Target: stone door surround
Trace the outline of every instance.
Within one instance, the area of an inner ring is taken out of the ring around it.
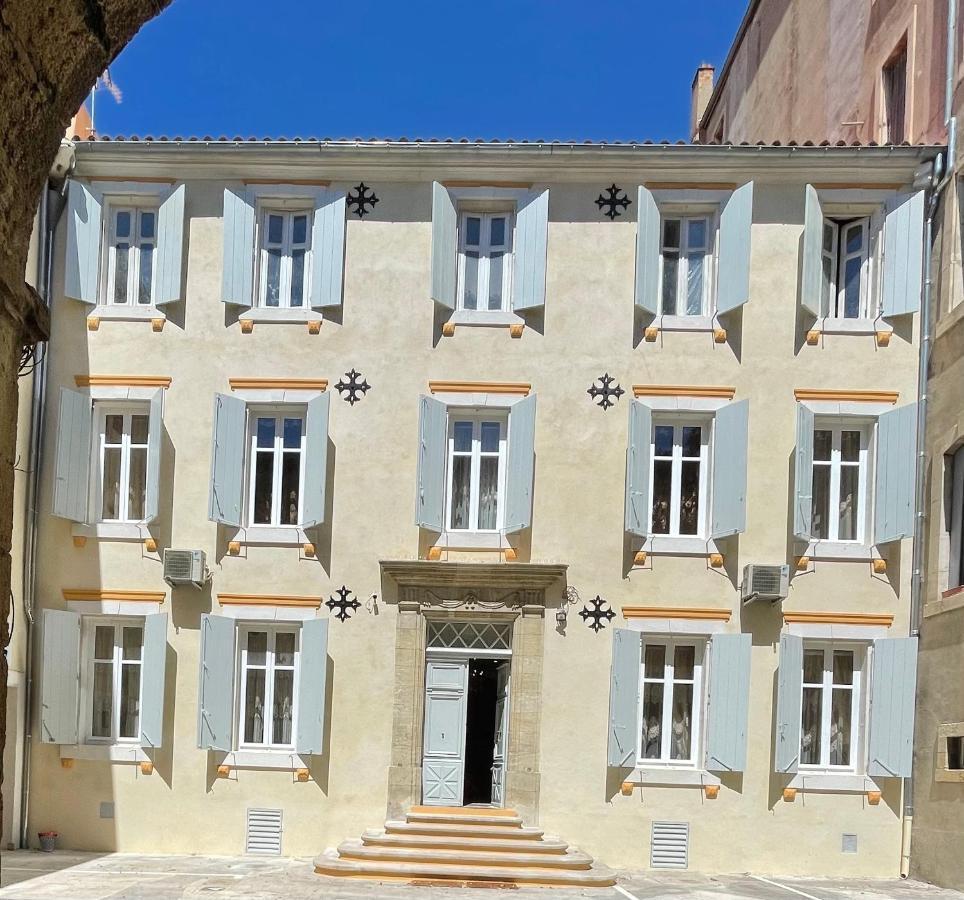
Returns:
[[[392,738],[387,807],[388,819],[401,819],[410,808],[421,803],[421,771],[423,734],[426,621],[450,619],[512,622],[510,706],[505,781],[505,806],[515,809],[530,825],[538,822],[540,779],[539,772],[545,615],[546,605],[555,606],[564,589],[567,566],[559,564],[457,563],[412,560],[380,562],[385,602],[397,604]]]

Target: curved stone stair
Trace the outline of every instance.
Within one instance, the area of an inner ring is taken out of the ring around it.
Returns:
[[[346,840],[335,850],[329,850],[314,859],[315,869],[318,874],[379,880],[436,881],[459,884],[486,883],[537,884],[549,886],[610,886],[615,884],[615,874],[594,862],[590,856],[555,837],[545,837],[541,829],[524,826],[522,819],[511,810],[480,808],[446,808],[415,807],[403,821],[387,821],[383,830],[369,829],[358,839]]]

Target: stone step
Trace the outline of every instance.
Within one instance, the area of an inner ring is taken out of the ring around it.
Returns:
[[[491,826],[468,823],[388,821],[385,825],[385,831],[389,833],[471,837],[489,837],[496,836],[500,838],[538,840],[543,836],[543,830],[539,828],[516,825],[495,829]]]
[[[418,814],[427,813],[431,814],[474,815],[482,815],[496,817],[507,816],[511,817],[519,815],[516,810],[503,807],[497,807],[479,804],[467,806],[429,806],[421,805],[412,807],[410,812]]]
[[[593,859],[581,851],[575,850],[560,854],[553,854],[521,852],[513,848],[506,850],[493,850],[443,849],[420,847],[371,846],[358,839],[350,839],[338,846],[339,857],[369,861],[391,861],[405,863],[500,867],[507,866],[516,867],[564,869],[575,871],[590,869]]]
[[[413,823],[473,824],[494,828],[518,827],[524,823],[520,816],[503,815],[499,816],[485,815],[478,815],[467,812],[450,813],[446,812],[413,812],[406,814],[406,821]]]
[[[501,882],[515,884],[529,884],[551,886],[610,886],[616,883],[615,872],[597,864],[587,869],[572,870],[537,867],[430,862],[404,862],[392,860],[377,860],[346,858],[339,857],[337,851],[332,850],[319,855],[314,861],[316,873],[329,876],[399,880],[419,880],[424,879],[467,884]]]
[[[481,837],[463,837],[439,835],[405,834],[390,834],[378,829],[369,829],[363,833],[362,840],[366,845],[420,847],[446,849],[459,849],[485,851],[498,851],[509,850],[528,853],[553,854],[561,854],[566,852],[568,845],[565,841],[551,838],[536,840],[514,838],[506,838],[496,835]]]

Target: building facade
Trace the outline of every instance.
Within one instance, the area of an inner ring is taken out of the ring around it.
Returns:
[[[902,779],[910,770],[916,640],[908,635],[924,197],[913,181],[935,152],[923,147],[813,149],[511,144],[156,142],[80,140],[52,255],[52,323],[41,481],[28,834],[56,829],[65,848],[226,854],[269,849],[296,856],[318,853],[381,823],[432,807],[508,808],[612,866],[682,865],[713,872],[896,874],[902,851]],[[360,852],[320,857],[320,871],[352,874],[367,871]],[[203,551],[206,571],[189,572],[167,550]]]
[[[702,108],[692,138],[704,142],[877,142],[944,143],[946,136],[944,91],[948,0],[858,0],[846,3],[814,3],[803,0],[750,0],[746,13],[720,73],[714,92]]]

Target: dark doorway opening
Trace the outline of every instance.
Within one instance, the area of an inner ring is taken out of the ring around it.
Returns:
[[[492,800],[492,769],[493,765],[496,725],[497,672],[500,661],[489,659],[469,659],[469,668],[466,721],[465,759],[463,804],[490,804]]]

